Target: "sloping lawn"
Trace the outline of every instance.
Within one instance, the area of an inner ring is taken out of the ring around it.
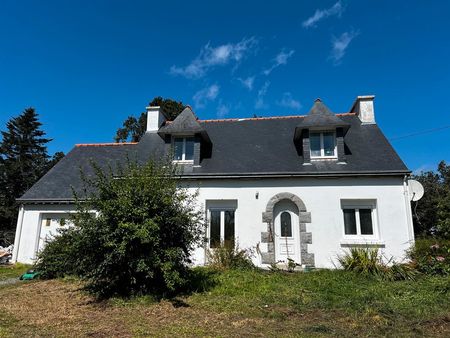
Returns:
[[[17,264],[13,265],[0,265],[0,281],[6,280],[12,278],[19,278],[26,270],[30,268],[28,265],[20,264]]]
[[[74,280],[62,280],[27,282],[0,288],[0,336],[93,336],[97,337],[168,336],[299,336],[305,337],[336,336],[350,337],[359,336],[427,336],[431,337],[450,336],[450,279],[440,277],[422,277],[415,282],[383,282],[359,276],[343,271],[318,271],[306,273],[279,273],[259,271],[240,271],[212,272],[206,269],[196,269],[197,273],[207,279],[203,284],[207,290],[171,300],[155,301],[148,297],[141,297],[130,300],[116,299],[99,303],[79,290],[80,283]]]

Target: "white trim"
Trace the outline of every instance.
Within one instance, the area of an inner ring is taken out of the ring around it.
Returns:
[[[222,207],[220,206],[215,206],[207,207],[207,240],[208,238],[207,247],[209,249],[215,249],[211,247],[211,211],[219,211],[220,213],[220,242],[224,244],[225,238],[225,212],[228,211],[233,211],[234,213],[234,238],[236,241],[236,213],[237,207],[231,207],[227,205]]]
[[[176,136],[178,137],[174,137],[173,141],[174,153],[175,156],[175,143],[177,139],[182,139],[182,145],[183,143],[182,150],[181,160],[174,159],[173,162],[176,163],[193,163],[194,161],[194,159],[186,159],[186,146],[187,140],[188,138],[192,138],[194,145],[195,148],[195,141],[193,136]],[[195,149],[192,150],[195,151]],[[193,156],[194,158],[194,153]]]
[[[320,147],[321,155],[317,156],[318,155],[313,155],[313,151],[310,146],[310,156],[311,160],[324,159],[337,159],[337,150],[336,133],[333,131],[313,131],[309,134],[311,139],[311,134],[319,134],[320,142]],[[325,154],[324,145],[324,133],[332,133],[333,135],[334,149],[334,155],[329,156],[331,155],[326,156]],[[311,141],[310,139],[310,143],[311,145]]]
[[[19,210],[18,220],[16,230],[14,245],[13,250],[11,262],[16,263],[18,260],[18,258],[20,243],[22,232],[23,223],[24,215],[24,206],[25,205],[21,204]]]
[[[341,239],[340,244],[343,245],[385,245],[385,241],[378,239],[362,239],[356,238],[352,239],[351,238],[347,239]]]
[[[343,240],[353,243],[365,244],[366,243],[376,241],[377,243],[380,239],[378,220],[377,213],[377,206],[376,199],[363,199],[357,200],[341,199],[342,221],[342,228]],[[369,235],[365,234],[366,235],[361,234],[360,214],[359,211],[361,209],[371,209],[372,230],[373,234]],[[345,209],[355,209],[356,234],[345,234],[345,217],[343,211]]]

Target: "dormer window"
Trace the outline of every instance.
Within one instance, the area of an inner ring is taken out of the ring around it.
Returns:
[[[175,138],[174,139],[174,161],[183,162],[193,162],[194,160],[194,137],[177,137]]]
[[[335,132],[331,131],[326,132],[310,132],[310,141],[311,157],[312,159],[325,158],[337,158],[336,143],[336,137]]]

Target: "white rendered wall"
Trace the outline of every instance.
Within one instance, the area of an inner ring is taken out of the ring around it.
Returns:
[[[298,178],[276,179],[214,179],[199,181],[187,181],[186,183],[193,191],[199,188],[198,204],[204,211],[206,200],[237,200],[237,207],[235,215],[235,235],[240,247],[253,249],[259,244],[262,251],[266,251],[267,244],[261,244],[261,232],[267,231],[267,224],[262,222],[262,214],[269,200],[278,193],[287,192],[297,195],[305,204],[307,211],[311,213],[312,222],[307,224],[307,232],[312,232],[312,244],[308,244],[308,252],[315,254],[315,266],[321,268],[332,268],[337,254],[343,253],[344,226],[340,199],[368,199],[377,201],[376,211],[379,235],[378,242],[384,246],[383,251],[385,255],[399,260],[404,258],[405,252],[412,242],[413,238],[408,205],[405,201],[403,177],[374,177],[372,178]],[[50,213],[61,213],[73,211],[73,206],[39,205],[25,205],[19,243],[16,239],[17,252],[12,259],[29,264],[33,261],[37,249],[42,215]],[[198,248],[193,255],[195,264],[205,264],[205,248]],[[254,262],[261,265],[260,258],[256,253]],[[19,236],[19,223],[17,233]]]
[[[47,235],[54,234],[59,226],[52,221],[50,228],[46,228],[41,224],[43,223],[42,219],[52,214],[56,215],[67,214],[74,211],[74,206],[66,205],[24,205],[23,210],[23,217],[20,216],[20,212],[16,231],[15,246],[13,254],[13,262],[18,262],[30,264],[33,263],[36,257],[36,252],[43,243],[42,239]]]
[[[200,187],[198,201],[204,205],[206,200],[229,199],[237,199],[238,205],[235,215],[235,235],[241,248],[255,248],[258,243],[262,251],[266,250],[266,244],[261,244],[261,231],[267,231],[267,224],[262,222],[262,213],[265,209],[268,202],[274,195],[283,192],[293,193],[303,200],[307,209],[311,214],[312,222],[307,224],[307,232],[312,232],[312,244],[308,244],[308,252],[315,254],[315,267],[332,268],[337,255],[343,252],[344,223],[341,205],[341,199],[368,199],[377,201],[377,219],[379,227],[379,243],[384,244],[382,250],[385,255],[400,260],[404,258],[405,252],[413,241],[412,229],[408,219],[410,213],[405,202],[403,178],[397,177],[386,178],[342,178],[338,179],[320,178],[301,178],[279,179],[249,180],[207,180],[189,183],[193,187]],[[197,249],[194,255],[196,264],[203,264],[205,260],[205,249]],[[255,263],[261,265],[260,257],[256,254]]]

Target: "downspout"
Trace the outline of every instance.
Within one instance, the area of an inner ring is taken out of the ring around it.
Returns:
[[[21,204],[19,209],[18,222],[17,220],[16,232],[15,236],[13,252],[12,257],[12,263],[16,263],[18,259],[18,255],[22,231],[24,214],[24,206],[25,205]]]
[[[405,204],[407,216],[407,223],[409,240],[409,244],[412,245],[414,244],[414,230],[412,216],[411,202],[409,194],[408,183],[407,184],[408,179],[408,175],[405,175],[403,180],[404,192]]]

